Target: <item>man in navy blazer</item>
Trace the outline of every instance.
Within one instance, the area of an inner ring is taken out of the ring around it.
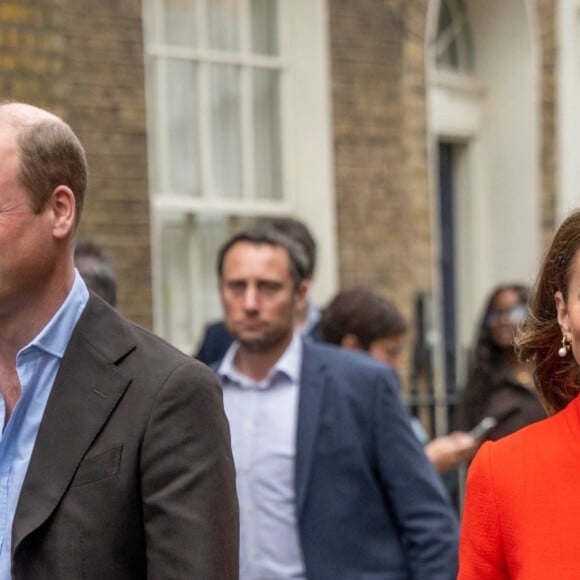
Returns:
[[[457,521],[443,485],[414,434],[400,396],[396,373],[362,355],[305,340],[293,332],[293,310],[303,305],[307,287],[302,283],[304,262],[299,245],[267,226],[241,231],[225,243],[218,256],[220,291],[227,329],[236,339],[216,369],[224,388],[224,402],[231,429],[240,512],[240,580],[299,578],[313,580],[453,580],[457,572]]]

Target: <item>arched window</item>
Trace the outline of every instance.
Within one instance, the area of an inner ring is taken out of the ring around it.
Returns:
[[[468,17],[463,0],[441,0],[438,21],[436,40],[436,62],[438,67],[461,73],[473,73],[474,65],[473,45]]]

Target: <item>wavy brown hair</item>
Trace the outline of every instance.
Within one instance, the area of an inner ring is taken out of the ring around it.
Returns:
[[[534,380],[539,393],[549,413],[553,413],[562,409],[577,396],[580,386],[580,368],[571,354],[563,360],[558,354],[563,334],[558,323],[555,294],[559,290],[567,303],[570,277],[574,260],[580,247],[580,210],[576,210],[567,217],[557,231],[542,264],[531,300],[528,315],[517,334],[515,343],[520,358],[535,362]]]

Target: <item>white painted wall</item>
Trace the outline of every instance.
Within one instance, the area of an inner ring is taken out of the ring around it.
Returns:
[[[530,17],[529,0],[467,0],[474,42],[475,66],[474,78],[460,77],[434,71],[432,63],[429,72],[430,87],[428,103],[432,150],[436,150],[434,144],[443,139],[456,143],[455,188],[456,192],[457,328],[459,354],[471,344],[475,326],[485,299],[494,285],[505,282],[531,283],[535,276],[540,253],[539,180],[539,61],[535,45],[534,23]],[[436,156],[432,156],[433,196],[437,195]]]
[[[327,0],[294,0],[286,4],[287,16],[285,31],[288,39],[287,52],[292,78],[288,86],[289,93],[286,129],[289,133],[290,161],[288,175],[293,204],[298,216],[308,224],[317,241],[318,263],[311,292],[312,302],[323,306],[338,290],[338,266],[336,234],[336,209],[331,116],[330,61],[328,33],[328,11]]]
[[[491,284],[514,280],[531,281],[536,273],[540,249],[539,234],[539,174],[539,63],[533,41],[533,24],[530,20],[524,1],[480,0],[470,4],[477,62],[477,76],[485,87],[481,138],[485,145],[485,170],[487,174],[487,191],[483,192],[490,200],[489,230],[486,241],[489,245],[492,259]]]
[[[558,6],[559,63],[558,72],[558,144],[559,148],[558,179],[558,216],[561,221],[570,210],[580,207],[580,0],[560,0]]]

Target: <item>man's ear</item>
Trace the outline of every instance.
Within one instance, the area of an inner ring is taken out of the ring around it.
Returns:
[[[348,334],[344,335],[341,341],[340,346],[347,349],[354,350],[363,350],[361,346],[360,342],[358,338],[355,334],[351,333],[346,333]]]
[[[51,214],[53,229],[53,233],[56,238],[62,239],[67,237],[75,230],[76,214],[76,201],[72,190],[66,186],[58,186],[53,192],[47,203]]]
[[[569,316],[567,306],[561,291],[557,291],[554,296],[557,313],[557,319],[563,334],[567,336],[570,334]]]
[[[298,286],[295,299],[296,303],[296,307],[299,311],[305,309],[306,305],[309,288],[309,284],[307,280],[302,280]]]

